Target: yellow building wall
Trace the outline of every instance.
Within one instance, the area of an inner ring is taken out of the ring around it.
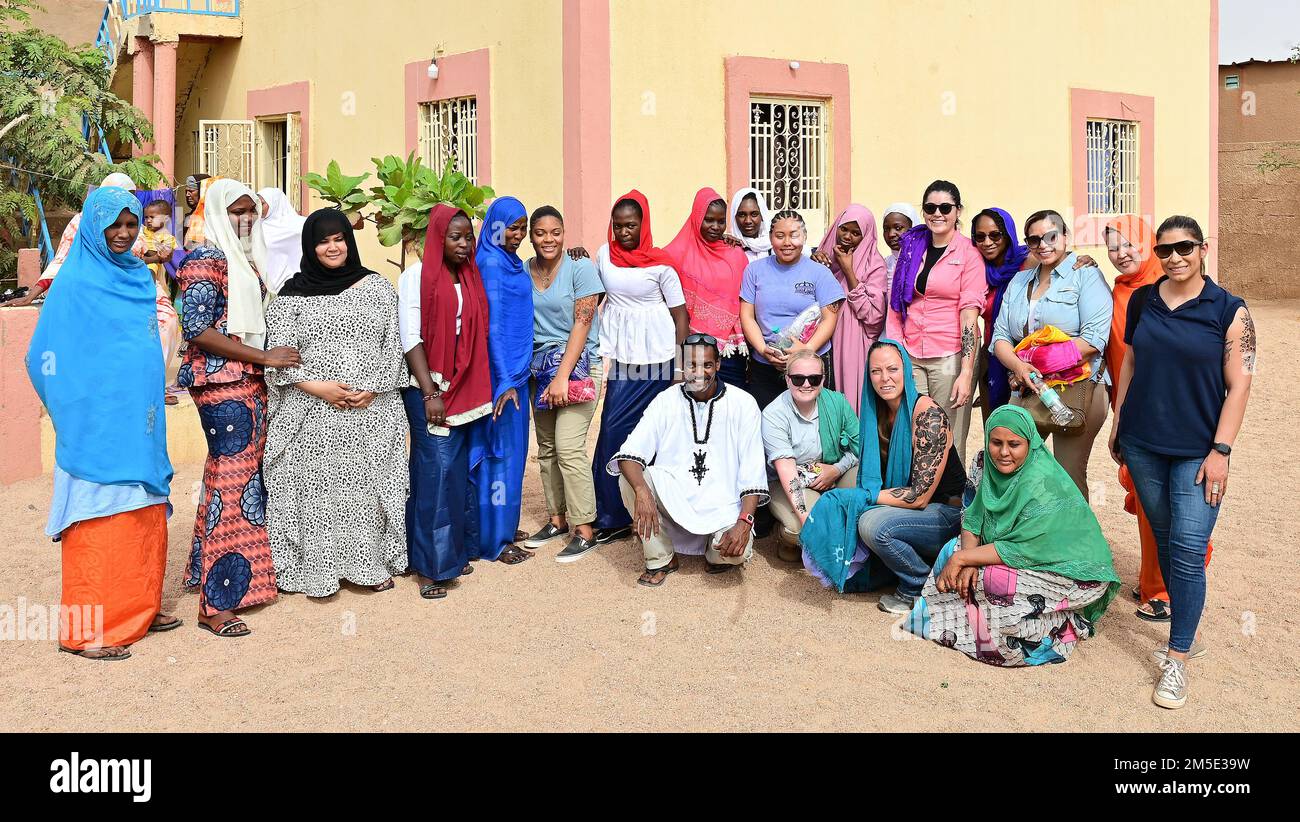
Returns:
[[[346,174],[374,173],[371,157],[406,153],[404,64],[429,59],[440,44],[447,55],[489,48],[492,96],[492,185],[498,193],[518,196],[530,209],[547,202],[562,206],[562,159],[561,0],[527,0],[484,12],[446,0],[377,0],[371,4],[338,0],[313,0],[307,3],[284,0],[247,0],[242,4],[243,36],[239,41],[218,41],[197,79],[193,95],[177,135],[176,157],[179,175],[193,173],[193,134],[200,119],[244,119],[247,91],[304,81],[312,83],[308,169],[323,174],[330,159],[337,160]],[[361,256],[369,267],[393,277],[399,270],[383,261],[400,259],[398,249],[381,247],[371,226],[358,234]],[[355,114],[345,113],[345,94],[355,94]],[[323,205],[313,196],[310,209]]]
[[[965,228],[979,209],[997,204],[1019,221],[1036,209],[1051,207],[1071,215],[1070,87],[1155,96],[1155,210],[1158,219],[1176,212],[1190,214],[1209,230],[1210,110],[1210,0],[1074,0],[1053,4],[1015,0],[973,3],[963,0],[900,3],[887,0],[752,0],[706,4],[689,0],[615,1],[612,7],[612,175],[614,196],[636,186],[649,197],[657,242],[666,244],[686,219],[695,191],[703,185],[725,188],[724,59],[730,55],[841,63],[849,66],[852,116],[852,198],[877,214],[894,200],[919,203],[926,184],[939,177],[958,184],[965,204]]]

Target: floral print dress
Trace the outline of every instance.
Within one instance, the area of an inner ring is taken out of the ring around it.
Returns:
[[[227,260],[221,251],[203,246],[186,257],[177,273],[181,286],[181,325],[188,347],[176,382],[189,390],[197,407],[209,450],[200,491],[191,550],[184,585],[199,589],[201,615],[208,616],[270,602],[278,596],[266,525],[266,495],[261,468],[266,436],[266,389],[260,365],[232,360],[207,352],[191,341],[210,327],[225,335],[227,326]]]

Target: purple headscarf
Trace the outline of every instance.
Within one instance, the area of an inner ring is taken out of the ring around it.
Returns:
[[[1015,222],[1009,213],[999,207],[991,207],[979,213],[985,216],[992,216],[999,229],[1007,236],[1009,242],[1002,264],[996,266],[989,261],[985,261],[987,283],[994,294],[989,324],[989,328],[1000,312],[1004,294],[1008,285],[1019,271],[1029,253],[1029,249],[1020,243]],[[990,401],[990,408],[995,409],[1009,403],[1010,393],[1007,370],[995,356],[989,356],[984,388]]]
[[[890,308],[900,314],[900,321],[905,324],[908,307],[914,299],[916,278],[924,262],[926,251],[930,244],[931,230],[923,223],[910,229],[902,235],[894,275],[890,297]]]

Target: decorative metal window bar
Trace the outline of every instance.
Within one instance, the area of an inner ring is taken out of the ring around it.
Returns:
[[[827,106],[824,101],[754,97],[751,101],[750,134],[750,185],[764,194],[773,210],[796,209],[812,224],[829,222],[827,187]]]
[[[421,103],[420,108],[419,148],[423,161],[440,175],[448,160],[452,161],[454,169],[465,175],[472,183],[477,184],[478,155],[477,134],[477,104],[474,96]]]
[[[1087,196],[1088,212],[1092,214],[1112,214],[1139,213],[1138,124],[1130,121],[1089,119],[1086,124],[1087,164]]]

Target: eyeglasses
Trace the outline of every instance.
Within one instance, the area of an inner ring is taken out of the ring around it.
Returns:
[[[788,377],[792,385],[801,387],[807,384],[813,387],[817,387],[821,386],[824,380],[824,375],[820,374],[789,374]]]
[[[1156,244],[1153,249],[1155,256],[1160,259],[1168,259],[1174,251],[1181,257],[1187,257],[1192,254],[1195,249],[1204,245],[1204,243],[1190,240],[1169,244]]]
[[[925,214],[932,215],[938,212],[945,216],[951,213],[957,207],[952,203],[925,203],[922,207]]]
[[[707,334],[699,333],[692,333],[684,339],[682,345],[687,346],[702,345],[711,346],[717,349],[718,343],[716,337]]]
[[[975,232],[973,235],[973,240],[978,243],[983,243],[986,239],[996,244],[1000,242],[1006,235],[1000,231],[995,230],[990,232]]]
[[[1026,246],[1033,250],[1041,245],[1045,245],[1049,247],[1054,247],[1056,243],[1061,237],[1061,232],[1058,230],[1053,230],[1041,235],[1033,235],[1027,236],[1025,240]]]

